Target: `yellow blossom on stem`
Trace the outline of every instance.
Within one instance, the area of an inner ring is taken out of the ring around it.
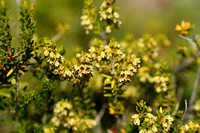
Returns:
[[[182,20],[181,25],[176,25],[175,29],[176,31],[180,31],[182,35],[187,35],[192,28],[193,30],[193,25],[190,25],[192,24],[188,21],[183,21]]]

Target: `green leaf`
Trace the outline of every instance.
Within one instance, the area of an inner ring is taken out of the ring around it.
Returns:
[[[101,75],[102,77],[111,78],[112,78],[110,75],[102,74]]]
[[[115,84],[115,80],[112,80],[111,85],[112,90],[113,89]]]
[[[11,70],[7,73],[6,77],[7,75],[7,77],[12,74],[13,70],[14,69],[9,69]]]
[[[112,97],[112,94],[104,94],[104,97]]]
[[[111,90],[113,88],[109,87],[104,87],[105,90]]]
[[[9,91],[8,89],[1,89],[0,92],[0,96],[5,96],[3,97],[11,98],[11,94],[10,96]]]
[[[115,67],[119,65],[119,63],[115,63],[114,66]]]
[[[17,71],[23,75],[25,73],[21,70],[19,70]]]

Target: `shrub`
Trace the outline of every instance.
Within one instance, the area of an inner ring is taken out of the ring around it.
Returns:
[[[197,100],[200,75],[199,38],[194,31],[194,25],[186,21],[182,21],[181,25],[177,25],[174,29],[180,32],[180,37],[187,40],[190,45],[179,46],[177,53],[180,57],[175,66],[170,66],[169,62],[163,61],[160,51],[172,43],[163,35],[152,36],[151,34],[144,34],[140,39],[135,39],[129,33],[119,44],[112,35],[112,31],[120,28],[122,24],[119,13],[117,12],[119,8],[115,6],[116,0],[103,0],[99,7],[94,6],[92,0],[85,0],[81,18],[81,25],[85,28],[86,34],[95,33],[98,37],[92,40],[88,52],[79,51],[72,59],[65,58],[65,48],[58,48],[55,42],[57,39],[70,31],[69,26],[60,24],[58,25],[59,37],[51,39],[43,37],[38,40],[34,37],[36,29],[36,22],[34,18],[35,7],[33,2],[31,6],[26,0],[22,0],[18,15],[18,19],[20,32],[19,34],[20,40],[16,46],[13,45],[13,37],[6,6],[5,1],[1,0],[0,7],[0,85],[0,110],[11,117],[5,117],[9,123],[14,126],[13,131],[18,132],[43,132],[47,133],[58,132],[104,132],[109,129],[112,132],[137,132],[142,133],[165,132],[186,132],[191,133],[200,131],[199,119],[199,100]],[[198,68],[191,97],[189,101],[185,98],[185,110],[180,110],[177,98],[179,90],[185,85],[188,78],[187,73],[195,71]],[[31,74],[32,78],[38,79],[37,84],[33,87],[20,87],[22,77],[27,74]],[[62,90],[63,83],[68,85]]]

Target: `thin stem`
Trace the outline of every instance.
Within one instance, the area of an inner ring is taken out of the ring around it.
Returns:
[[[185,98],[185,109],[180,122],[179,125],[179,127],[182,123],[187,111],[187,100]]]
[[[186,36],[180,35],[179,34],[180,37],[188,41],[191,46],[195,49],[196,52],[197,48],[195,45],[193,40]]]
[[[107,35],[104,30],[100,35],[103,39],[104,45],[107,45]]]
[[[116,108],[117,106],[117,93],[116,80],[116,74],[114,66],[114,60],[111,58],[113,57],[110,58],[111,62],[111,75],[113,75],[114,87],[115,92],[115,96]]]
[[[198,70],[194,84],[193,90],[189,103],[189,111],[191,111],[193,106],[194,101],[196,100],[198,87],[200,79],[200,67],[199,65]]]
[[[59,40],[65,32],[65,29],[64,29],[60,31],[50,40],[53,40],[55,42]]]
[[[19,81],[20,77],[18,72],[16,79],[16,94],[15,107],[16,107],[14,117],[15,115],[15,126],[14,124],[15,130],[17,129],[18,117],[18,108],[19,110],[18,106],[19,92]]]
[[[1,61],[0,63],[0,67],[6,72],[7,72],[6,68],[2,65]]]
[[[19,11],[20,3],[21,5],[21,0],[16,0],[17,7],[17,11]]]
[[[31,4],[32,3],[36,4],[36,0],[31,0]]]
[[[179,66],[174,68],[174,74],[176,75],[180,73],[181,72],[182,72],[187,68],[193,63],[194,63],[195,59],[196,58],[192,57],[188,59],[180,65]]]
[[[195,32],[194,33],[194,28],[193,30],[193,42],[195,42],[198,49],[199,51],[200,49],[200,45],[199,47],[198,43]]]
[[[171,109],[169,105],[167,108],[168,111],[168,115],[170,115],[170,114]],[[169,100],[170,98],[170,94],[169,93],[167,97],[168,97]]]
[[[114,82],[114,86],[115,98],[114,96],[116,105],[117,108],[117,93],[116,80],[116,74],[114,66],[114,61],[111,55],[110,59],[111,63],[111,71],[112,79]],[[107,45],[107,33],[106,35],[105,31],[104,31],[100,34],[103,39],[104,45]]]
[[[46,128],[45,123],[46,125],[47,113],[46,112],[43,114],[42,121],[43,130]]]
[[[107,107],[108,106],[104,103],[101,109],[98,114],[95,118],[97,125],[94,129],[95,133],[102,133],[102,128],[100,122],[104,114]]]
[[[97,123],[98,126],[100,123],[100,121],[104,114],[107,107],[106,103],[105,105],[104,103],[103,105],[97,116],[96,115],[95,119]]]

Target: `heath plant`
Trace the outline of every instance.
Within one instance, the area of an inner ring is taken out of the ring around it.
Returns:
[[[188,41],[188,45],[179,45],[177,51],[178,59],[174,65],[170,66],[173,62],[170,63],[163,60],[161,54],[163,49],[171,45],[167,37],[161,34],[154,36],[150,34],[144,34],[140,39],[135,39],[132,34],[127,34],[121,42],[117,42],[118,39],[112,36],[113,31],[120,28],[122,25],[118,11],[119,7],[115,6],[117,0],[101,0],[101,4],[97,6],[94,5],[93,0],[84,0],[80,23],[83,27],[86,34],[90,34],[94,33],[97,37],[90,42],[89,50],[77,52],[72,59],[66,58],[65,49],[56,45],[56,41],[65,35],[70,34],[70,26],[59,23],[57,27],[58,34],[53,38],[44,37],[40,38],[36,38],[36,22],[34,18],[35,4],[25,0],[21,0],[18,15],[18,27],[20,31],[18,35],[19,42],[13,41],[13,35],[10,23],[7,8],[6,1],[0,0],[0,114],[6,114],[4,122],[12,125],[12,132],[40,132],[48,133],[61,132],[65,133],[78,132],[119,132],[126,133],[130,132],[149,133],[167,133],[171,132],[192,133],[196,133],[200,132],[199,118],[200,108],[198,93],[200,77],[200,37],[194,33],[194,25],[187,21],[182,21],[181,24],[176,26],[175,30],[179,32],[179,36]],[[191,72],[196,72],[192,93],[190,99],[183,99],[182,94],[183,88],[191,79],[186,75]],[[22,77],[29,74],[38,81],[34,87],[29,86],[21,87],[23,81]],[[183,101],[184,109],[179,108]],[[62,84],[66,85],[64,90],[62,90]]]

